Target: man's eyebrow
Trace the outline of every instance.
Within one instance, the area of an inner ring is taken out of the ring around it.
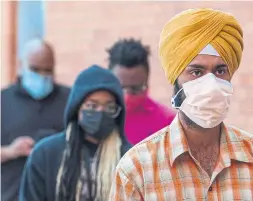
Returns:
[[[31,65],[30,68],[36,70],[49,71],[53,71],[53,68],[51,67],[43,68],[39,66],[33,65]]]
[[[221,68],[228,67],[227,64],[218,64],[217,66],[216,64],[216,69]]]
[[[198,64],[191,64],[186,67],[188,68],[195,68],[202,69],[206,69],[206,67],[202,65]]]
[[[190,68],[194,68],[197,69],[195,68],[200,69],[206,69],[206,67],[202,65],[198,64],[191,64],[186,67]],[[219,64],[215,66],[216,69],[221,68],[227,67],[227,65],[225,64]]]

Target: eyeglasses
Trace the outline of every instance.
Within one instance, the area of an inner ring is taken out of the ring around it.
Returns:
[[[121,107],[114,103],[104,104],[100,104],[96,102],[90,101],[88,101],[83,104],[83,109],[86,111],[91,113],[101,111],[101,110],[103,111],[109,116],[113,118],[117,118],[119,115],[122,109]]]
[[[143,85],[129,86],[123,86],[122,88],[125,93],[136,94],[142,93],[143,92],[148,88],[147,84],[141,84]]]

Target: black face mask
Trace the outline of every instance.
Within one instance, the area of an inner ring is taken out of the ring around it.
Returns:
[[[90,136],[100,141],[106,139],[112,132],[115,127],[115,119],[109,116],[109,115],[102,111],[96,112],[92,112],[84,110],[82,112],[82,119],[79,120],[78,123],[80,126],[85,132],[85,134]]]

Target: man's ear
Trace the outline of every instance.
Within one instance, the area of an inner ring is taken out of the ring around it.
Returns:
[[[149,89],[149,81],[147,81],[146,86],[147,84],[147,89]]]
[[[29,64],[28,61],[21,59],[20,58],[17,62],[17,68],[16,73],[17,71],[17,76],[21,76],[23,71],[26,69],[24,68],[29,68]]]
[[[22,75],[23,67],[23,61],[22,63],[21,59],[17,59],[16,61],[15,70],[15,77],[20,77]]]
[[[174,84],[173,87],[173,94],[171,95],[175,96],[176,94],[180,89],[178,81],[178,79],[176,79]]]

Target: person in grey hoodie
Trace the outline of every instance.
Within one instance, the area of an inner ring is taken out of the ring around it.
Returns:
[[[19,201],[107,201],[112,179],[117,164],[125,152],[130,148],[130,144],[126,140],[124,131],[125,117],[125,108],[123,94],[121,86],[118,80],[111,72],[96,65],[94,65],[80,73],[75,82],[70,94],[65,112],[65,119],[66,131],[44,139],[37,144],[28,159],[23,174],[19,197]]]

